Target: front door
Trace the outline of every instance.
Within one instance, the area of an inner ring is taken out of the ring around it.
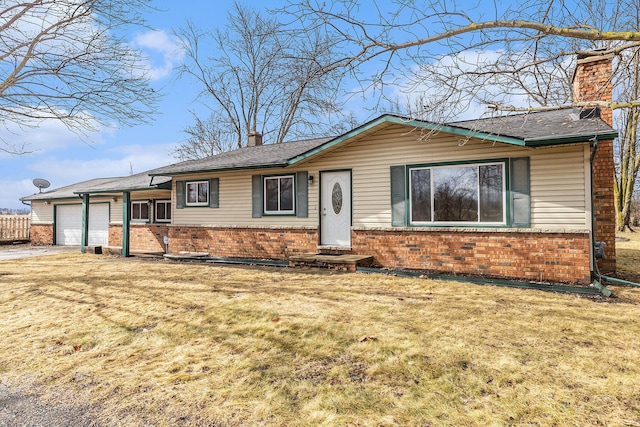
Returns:
[[[326,246],[341,246],[350,247],[351,243],[351,171],[337,171],[333,172],[321,172],[321,245]]]

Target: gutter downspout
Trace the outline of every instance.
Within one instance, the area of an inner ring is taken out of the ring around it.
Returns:
[[[611,291],[602,284],[603,278],[599,271],[597,263],[595,229],[596,231],[594,193],[594,162],[598,147],[598,140],[596,135],[593,139],[593,148],[590,159],[591,198],[591,254],[593,262],[593,267],[590,273],[593,279],[592,285],[599,290],[604,295],[608,297],[612,294]]]

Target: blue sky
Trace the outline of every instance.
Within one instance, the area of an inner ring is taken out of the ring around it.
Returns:
[[[34,153],[18,156],[10,156],[0,152],[0,208],[25,208],[18,199],[38,191],[32,184],[33,178],[44,178],[50,181],[52,189],[97,177],[122,176],[129,175],[132,168],[135,173],[176,162],[170,154],[170,149],[185,139],[182,129],[193,122],[189,111],[198,107],[193,102],[198,90],[194,82],[176,79],[172,69],[181,62],[180,55],[175,52],[176,45],[171,35],[171,29],[180,26],[189,18],[197,25],[206,28],[225,25],[227,11],[234,5],[232,0],[201,1],[187,0],[179,2],[172,0],[154,1],[154,6],[162,10],[148,15],[148,22],[155,31],[146,32],[139,30],[131,35],[131,42],[141,48],[149,57],[154,87],[165,94],[159,106],[159,114],[152,124],[119,129],[107,128],[84,139],[66,130],[61,124],[54,122],[43,123],[36,129],[22,130],[15,127],[3,135],[13,138],[25,137]],[[242,2],[260,9],[265,2],[255,1]],[[270,2],[274,7],[278,2]]]
[[[148,65],[154,88],[164,93],[155,121],[148,125],[140,125],[130,128],[107,127],[83,139],[67,130],[62,124],[54,121],[42,123],[37,129],[0,129],[0,136],[7,139],[22,138],[29,142],[32,153],[13,157],[0,152],[0,208],[24,208],[18,198],[38,192],[31,182],[35,178],[45,178],[51,182],[51,187],[55,188],[98,177],[124,176],[177,162],[169,151],[187,138],[182,129],[193,121],[190,111],[203,109],[195,100],[200,88],[193,80],[177,79],[173,69],[182,63],[183,59],[171,30],[183,25],[190,18],[198,28],[211,29],[225,25],[229,10],[233,7],[233,0],[184,0],[180,2],[173,0],[154,0],[153,5],[160,10],[148,14],[147,19],[151,29],[147,31],[140,29],[130,34],[130,42],[141,49],[148,57]],[[346,106],[347,110],[353,111],[360,123],[385,111],[364,111],[363,106],[376,103],[366,98],[366,92],[353,97]],[[243,0],[241,4],[257,8],[277,8],[286,4],[286,0]],[[358,10],[359,18],[376,20],[378,11],[374,8],[365,6]],[[476,117],[479,110],[470,109],[470,117]],[[479,5],[473,0],[468,0],[473,8]],[[375,69],[375,64],[369,64],[371,71]]]

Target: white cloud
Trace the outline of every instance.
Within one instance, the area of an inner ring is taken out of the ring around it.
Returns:
[[[84,135],[70,131],[61,121],[54,119],[49,119],[40,121],[32,126],[21,126],[15,123],[6,123],[4,127],[0,127],[0,147],[7,148],[7,145],[22,148],[28,152],[42,154],[74,146],[83,146],[100,145],[105,142],[105,137],[114,133],[115,127],[102,127],[99,131],[93,132],[85,132]],[[9,157],[7,153],[0,152],[0,159]]]
[[[38,192],[31,182],[33,177],[44,178],[50,181],[52,189],[95,178],[129,176],[132,168],[134,173],[138,173],[176,162],[168,153],[174,144],[159,144],[157,145],[133,145],[117,147],[102,153],[102,157],[88,160],[76,159],[60,159],[54,156],[41,157],[36,161],[31,162],[24,166],[24,174],[32,178],[13,178],[9,177],[0,178],[0,207],[19,208],[23,206],[19,201],[20,198]]]
[[[45,158],[30,164],[28,168],[35,175],[46,171],[46,178],[51,181],[54,188],[94,178],[126,176],[132,172],[137,173],[172,163],[173,161],[167,153],[172,144],[162,144],[160,145],[133,145],[117,147],[103,153],[102,157],[88,160],[76,159],[58,159],[54,157]]]
[[[5,179],[0,179],[0,188],[4,189],[0,193],[0,207],[16,209],[25,207],[19,200],[19,198],[36,193],[38,191],[30,179],[21,179],[17,180]]]
[[[132,43],[133,47],[141,49],[146,56],[143,60],[147,77],[152,80],[158,80],[169,76],[175,67],[183,61],[185,53],[183,47],[176,38],[171,36],[165,30],[156,30],[138,34],[134,39]]]

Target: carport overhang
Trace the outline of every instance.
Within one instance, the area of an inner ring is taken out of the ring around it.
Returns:
[[[83,191],[75,192],[78,196],[82,198],[82,243],[80,249],[81,253],[85,253],[88,242],[89,209],[91,196],[98,196],[111,195],[115,197],[121,196],[123,205],[122,218],[122,246],[121,255],[124,257],[129,257],[131,253],[130,246],[131,210],[131,193],[135,192],[171,189],[171,179],[165,180],[153,185],[153,179],[158,177],[145,176],[148,184],[128,186],[123,185],[119,186],[117,181],[111,182],[99,188],[89,189]],[[121,179],[124,181],[131,177]]]

